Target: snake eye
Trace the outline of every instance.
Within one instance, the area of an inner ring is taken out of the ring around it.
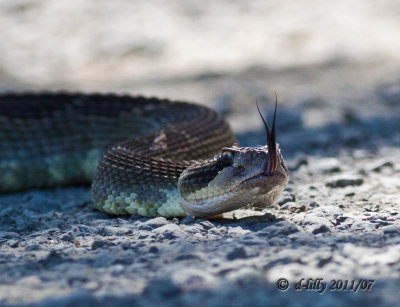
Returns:
[[[221,162],[225,165],[231,165],[233,163],[234,157],[234,153],[233,153],[230,151],[223,151],[221,155]]]

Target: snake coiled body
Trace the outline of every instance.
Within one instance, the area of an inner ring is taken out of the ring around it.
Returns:
[[[239,203],[230,208],[226,194],[231,197],[239,184],[251,182],[253,177],[265,177],[263,172],[254,167],[245,172],[238,173],[233,159],[228,161],[221,153],[222,147],[230,147],[231,152],[237,150],[232,147],[236,140],[227,122],[216,112],[206,107],[189,103],[137,96],[98,94],[43,93],[37,94],[0,94],[0,193],[7,193],[29,189],[92,183],[92,197],[95,208],[113,214],[138,214],[144,216],[183,216],[189,213],[198,216],[205,216],[235,209]],[[266,202],[274,201],[288,181],[284,177],[278,185],[265,197]],[[234,196],[242,202],[256,202],[256,196],[248,199]],[[246,163],[249,153],[243,154],[237,163]],[[223,176],[239,176],[244,178],[232,180]],[[264,166],[264,157],[256,163]]]

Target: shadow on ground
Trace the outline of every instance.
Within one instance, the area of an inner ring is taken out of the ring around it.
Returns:
[[[285,109],[280,119],[281,123],[278,127],[278,141],[286,158],[293,158],[299,154],[327,156],[337,155],[344,150],[365,149],[369,151],[374,152],[382,146],[395,147],[400,147],[400,117],[398,114],[361,119],[352,114],[346,115],[347,121],[343,123],[332,123],[319,127],[314,127],[308,128],[304,127],[299,119],[298,113],[298,109]],[[253,146],[256,144],[264,144],[266,139],[265,131],[260,130],[256,131],[250,131],[238,134],[237,139],[242,146]]]

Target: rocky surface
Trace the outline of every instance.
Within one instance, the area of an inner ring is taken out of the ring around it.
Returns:
[[[248,6],[228,1],[221,4],[198,6],[193,2],[172,1],[166,10],[151,0],[146,5],[117,1],[114,7],[96,1],[53,2],[13,0],[0,3],[0,24],[9,43],[0,45],[0,90],[42,89],[105,90],[137,92],[203,102],[223,113],[231,123],[242,145],[249,146],[265,143],[265,136],[253,102],[257,98],[264,109],[272,105],[273,91],[278,91],[280,102],[278,116],[278,140],[291,172],[290,184],[275,206],[262,210],[248,208],[225,214],[223,219],[208,220],[186,217],[182,219],[146,218],[135,216],[113,217],[93,209],[88,188],[83,186],[0,196],[0,306],[60,306],[135,305],[232,306],[255,305],[335,306],[344,305],[398,305],[400,282],[400,48],[392,38],[399,34],[397,2],[339,1],[325,7],[306,0],[302,10],[280,1],[269,7],[259,0]],[[347,282],[347,291],[329,289],[332,280]],[[290,289],[280,290],[277,283],[282,277],[288,280]],[[331,24],[353,30],[340,35],[330,30],[336,28]],[[304,286],[311,277],[309,289],[295,289],[300,280]],[[203,34],[194,40],[189,34],[201,30]],[[222,36],[227,49],[218,49]],[[243,34],[248,38],[249,47],[244,47]],[[205,45],[219,52],[205,52]],[[327,283],[325,290],[317,279]],[[299,20],[305,22],[299,30]],[[110,12],[107,20],[101,17]]]

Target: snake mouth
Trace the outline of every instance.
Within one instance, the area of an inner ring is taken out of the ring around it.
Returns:
[[[262,172],[260,173],[255,175],[242,181],[240,184],[244,184],[250,182],[258,180],[266,180],[273,175],[269,175],[264,172]]]

